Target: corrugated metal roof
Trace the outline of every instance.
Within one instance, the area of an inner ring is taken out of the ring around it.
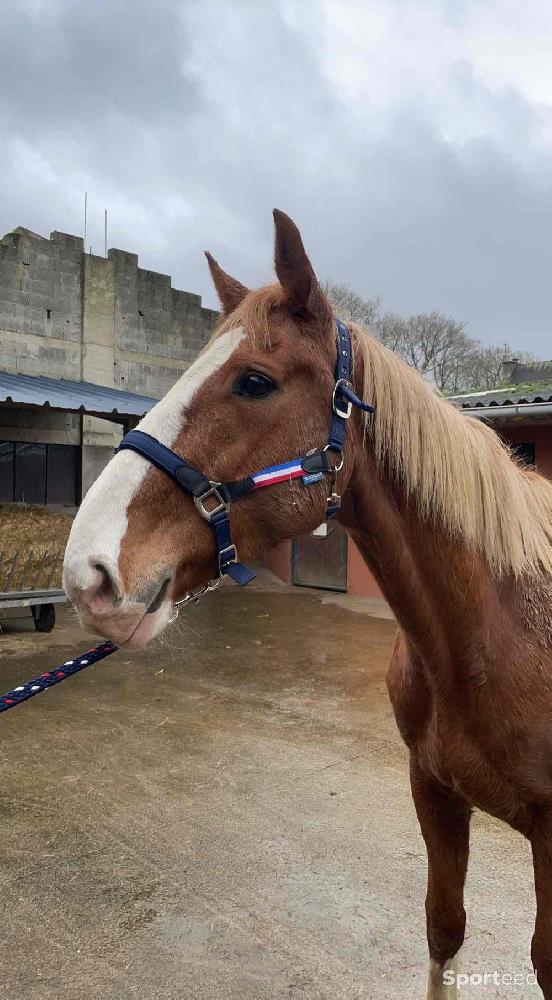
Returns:
[[[0,371],[0,403],[5,402],[51,408],[71,412],[110,416],[142,416],[154,406],[157,400],[153,398],[90,383],[17,374]]]
[[[552,382],[546,381],[513,385],[509,387],[481,391],[448,397],[450,401],[461,408],[470,409],[481,407],[487,407],[552,402]]]

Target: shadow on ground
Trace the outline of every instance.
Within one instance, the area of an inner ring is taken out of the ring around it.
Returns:
[[[406,756],[397,736],[385,690],[384,675],[395,624],[325,602],[324,595],[279,589],[224,588],[197,607],[188,609],[165,639],[141,654],[118,654],[2,717],[1,856],[0,989],[5,998],[116,1000],[138,997],[148,1000],[263,1000],[267,998],[424,998],[426,959],[423,908],[426,857],[408,792]],[[533,901],[529,852],[521,839],[496,822],[476,817],[468,899],[469,927],[464,964],[467,971],[527,972]],[[0,636],[0,680],[2,691],[84,649],[88,643],[69,610],[64,610],[53,634],[40,635],[19,626]],[[517,990],[477,987],[461,996],[520,998]],[[540,995],[533,986],[522,993],[526,998]]]

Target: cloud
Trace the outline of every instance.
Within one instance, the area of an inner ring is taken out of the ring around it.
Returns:
[[[283,0],[270,4],[247,0],[188,0],[184,3],[113,0],[87,5],[66,0],[7,2],[0,12],[0,125],[3,136],[0,230],[20,224],[41,232],[82,230],[84,191],[89,193],[90,237],[95,250],[103,248],[103,208],[110,209],[110,243],[139,253],[142,264],[172,274],[175,285],[203,293],[207,304],[215,304],[200,250],[207,246],[242,280],[253,285],[270,278],[272,253],[271,208],[278,205],[297,219],[319,275],[349,282],[362,294],[382,293],[387,307],[406,312],[438,308],[466,321],[470,333],[486,342],[505,342],[552,357],[548,279],[552,262],[552,82],[547,41],[552,33],[552,7],[530,0],[521,7],[510,0],[334,0]]]

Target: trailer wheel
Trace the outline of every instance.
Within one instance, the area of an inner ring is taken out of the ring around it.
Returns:
[[[55,625],[55,606],[52,604],[44,604],[42,605],[34,605],[31,607],[36,631],[44,633],[51,632]]]

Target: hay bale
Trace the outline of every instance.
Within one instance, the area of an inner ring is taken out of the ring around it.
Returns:
[[[0,504],[0,592],[40,589],[61,588],[63,556],[74,514],[41,507],[33,507],[20,504]]]

